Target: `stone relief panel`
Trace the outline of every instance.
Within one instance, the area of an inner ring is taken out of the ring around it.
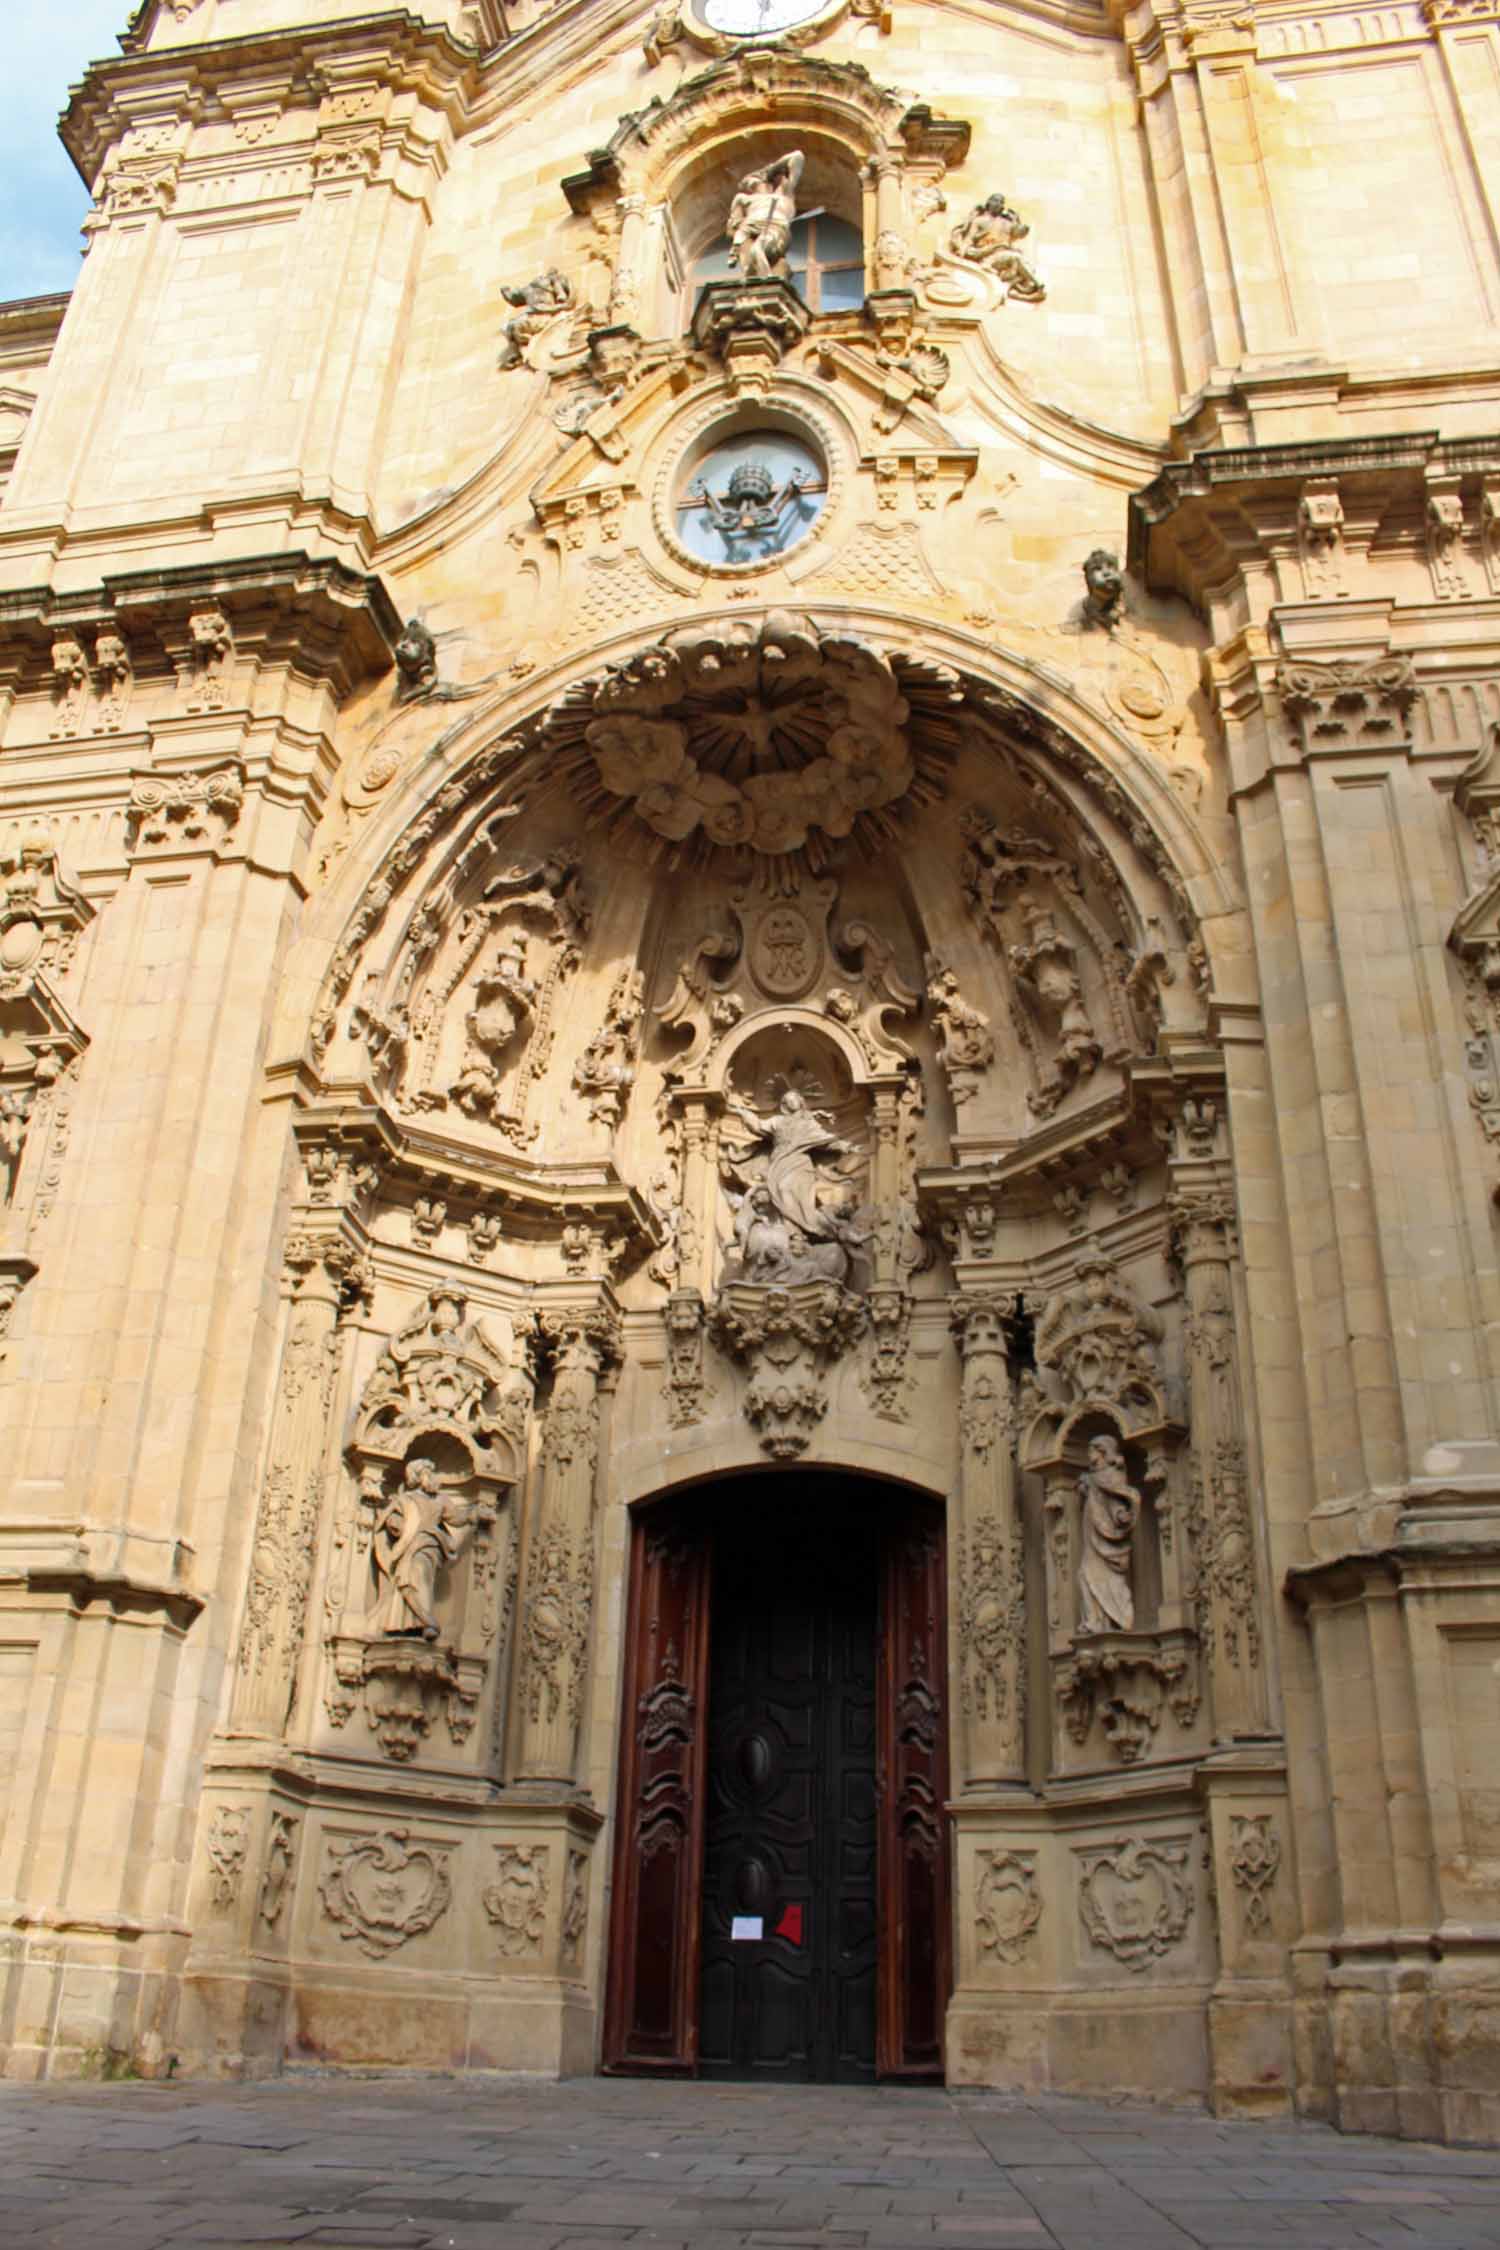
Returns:
[[[326,1231],[290,1235],[285,1248],[286,1326],[237,1655],[233,1713],[236,1726],[280,1739],[297,1706],[308,1610],[329,1470],[330,1426],[344,1352],[347,1320],[368,1287],[368,1275],[357,1251],[337,1228],[338,1214],[329,1213]]]
[[[209,1868],[209,1897],[215,1910],[226,1914],[238,1903],[241,1882],[249,1852],[252,1830],[252,1814],[249,1808],[220,1804],[215,1809],[207,1831],[206,1850]]]
[[[1230,1815],[1229,1866],[1235,1883],[1242,1896],[1242,1910],[1245,1933],[1250,1936],[1269,1936],[1271,1931],[1271,1896],[1281,1864],[1282,1848],[1277,1823],[1272,1814]]]
[[[578,1975],[583,1966],[587,1933],[589,1897],[589,1859],[587,1854],[578,1850],[568,1849],[561,1933],[562,1959],[565,1972]]]
[[[265,1859],[257,1903],[259,1919],[268,1931],[276,1932],[280,1929],[284,1910],[295,1873],[298,1837],[301,1823],[297,1816],[273,1809],[270,1819]]]

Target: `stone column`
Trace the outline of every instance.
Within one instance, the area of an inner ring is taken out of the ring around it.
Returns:
[[[681,1128],[681,1165],[677,1228],[677,1286],[707,1296],[713,1289],[716,1246],[709,1186],[715,1179],[715,1153],[711,1140],[707,1098],[699,1091],[683,1097]]]
[[[604,1289],[587,1298],[542,1306],[538,1329],[555,1354],[553,1389],[542,1427],[540,1503],[527,1557],[522,1622],[520,1780],[568,1789],[576,1782],[592,1634],[597,1547],[596,1504],[601,1393],[607,1369],[619,1358],[618,1314]]]
[[[286,1263],[292,1290],[237,1658],[230,1731],[283,1739],[295,1706],[311,1582],[323,1509],[330,1425],[341,1352],[340,1320],[358,1264],[351,1248],[340,1236],[296,1235],[287,1242]]]
[[[1249,1481],[1236,1353],[1232,1266],[1234,1208],[1228,1191],[1217,1186],[1176,1187],[1171,1200],[1174,1246],[1183,1274],[1193,1484],[1187,1531],[1196,1570],[1198,1625],[1205,1641],[1215,1734],[1218,1740],[1265,1733],[1269,1726],[1261,1589],[1249,1501]]]
[[[959,1418],[961,1457],[956,1533],[949,1546],[959,1715],[955,1785],[963,1792],[1026,1781],[1026,1664],[1024,1574],[1010,1376],[1003,1323],[1012,1301],[1001,1294],[972,1294],[955,1299],[951,1315],[963,1362]]]

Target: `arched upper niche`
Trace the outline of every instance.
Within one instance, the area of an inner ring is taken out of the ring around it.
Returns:
[[[1152,885],[1153,913],[1171,896],[1185,943],[1199,937],[1212,958],[1218,927],[1241,910],[1241,895],[1194,812],[1173,787],[1162,763],[1077,696],[1051,671],[1043,679],[1026,661],[960,629],[925,626],[920,651],[909,650],[900,625],[880,613],[845,606],[832,629],[929,668],[950,667],[962,708],[1038,767],[1115,864]],[[623,636],[584,663],[562,663],[482,701],[445,734],[442,766],[423,759],[394,790],[312,910],[305,940],[326,1007],[347,995],[370,937],[412,906],[419,870],[429,880],[480,847],[480,838],[535,776],[539,742],[558,714],[578,712],[588,679],[621,674],[658,645],[654,638]],[[308,1030],[304,999],[301,1030],[286,1021],[285,1051],[300,1045]],[[673,629],[683,634],[711,631],[725,621],[710,617]],[[759,621],[736,618],[737,631]]]
[[[873,270],[879,241],[912,239],[923,189],[930,192],[967,153],[971,128],[876,84],[864,69],[778,49],[738,52],[682,83],[670,99],[624,118],[606,147],[592,155],[587,169],[563,179],[571,209],[617,236],[611,317],[656,335],[675,325],[688,269],[722,235],[733,191],[742,176],[796,146],[807,159],[798,201],[804,210],[823,207],[860,231]]]
[[[756,935],[730,904],[738,887],[774,896],[780,869],[799,869],[804,901],[836,877],[843,895],[828,911],[817,989],[781,991],[786,1006],[816,1009],[824,1036],[885,1047],[879,1069],[896,1069],[910,1026],[879,1012],[930,972],[923,949],[968,956],[970,981],[1023,976],[1022,1002],[1039,1027],[1036,1053],[1016,1049],[1000,984],[987,1004],[1002,1054],[1042,1100],[1072,1100],[1096,1062],[1077,1034],[1060,1087],[1040,1051],[1063,1033],[1070,944],[1101,1059],[1151,1052],[1162,1035],[1203,1039],[1216,933],[1240,906],[1227,874],[1158,762],[1066,692],[964,634],[934,628],[915,652],[892,620],[872,615],[828,621],[771,612],[702,622],[617,654],[603,670],[552,677],[521,711],[514,691],[453,733],[438,786],[412,779],[345,863],[347,873],[315,910],[304,959],[322,949],[308,1059],[324,1080],[393,1086],[400,1066],[405,1106],[435,1132],[547,1115],[560,1089],[535,1084],[524,1116],[482,1054],[501,1057],[569,1015],[558,999],[575,970],[620,984],[620,1004],[666,1056],[673,976],[686,969],[699,1015],[736,1030],[735,960],[769,992],[777,987],[752,961]],[[761,665],[773,650],[780,706],[808,690],[795,722],[800,752],[833,792],[835,836],[816,790],[782,850],[752,851],[722,787],[709,808],[676,803],[716,779],[732,790],[747,738],[782,756],[762,704],[750,705],[748,649]],[[852,715],[861,741],[884,728],[885,752],[855,789],[882,802],[840,809],[837,731]],[[943,1037],[940,1005],[929,991],[922,1040]],[[307,1013],[284,1024],[288,1046],[306,1047]],[[565,1101],[573,1049],[563,1040],[556,1064]],[[704,916],[684,901],[712,893],[721,903]],[[410,1071],[418,1053],[434,1059],[420,1085]],[[568,1025],[574,1046],[597,1027]]]

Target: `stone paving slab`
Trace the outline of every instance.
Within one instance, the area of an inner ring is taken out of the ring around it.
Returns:
[[[0,2250],[599,2250],[1500,2250],[1500,2153],[1343,2137],[1313,2124],[1232,2123],[1138,2104],[900,2089],[763,2088],[593,2080],[566,2083],[300,2073],[259,2086],[0,2086]]]

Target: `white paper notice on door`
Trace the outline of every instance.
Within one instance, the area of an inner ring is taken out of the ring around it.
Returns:
[[[736,1915],[732,1917],[731,1930],[731,1941],[754,1940],[761,1940],[763,1936],[763,1916]]]

